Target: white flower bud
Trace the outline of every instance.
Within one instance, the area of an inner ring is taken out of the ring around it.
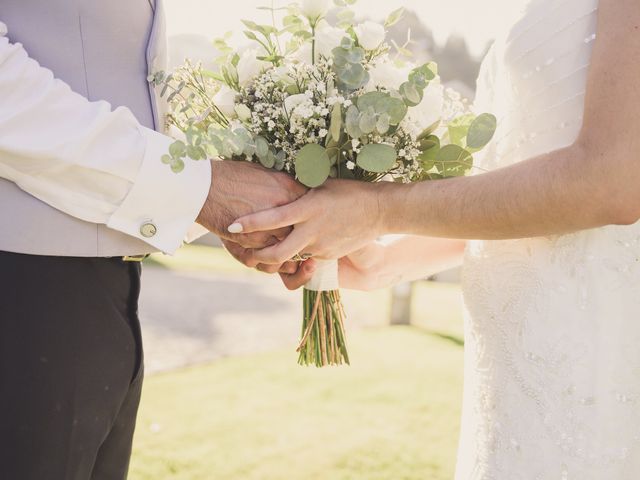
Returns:
[[[247,106],[243,104],[240,104],[235,107],[235,111],[238,117],[241,121],[247,121],[252,118],[251,117],[251,111]]]
[[[241,86],[245,86],[257,76],[266,68],[272,64],[256,59],[261,53],[256,49],[248,49],[243,52],[238,62],[237,67],[238,79]]]
[[[301,11],[303,15],[307,17],[310,21],[315,22],[321,17],[325,15],[328,10],[328,0],[302,0],[301,5]]]

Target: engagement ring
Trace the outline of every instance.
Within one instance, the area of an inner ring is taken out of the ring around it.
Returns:
[[[312,254],[306,253],[299,253],[293,256],[291,260],[291,261],[298,262],[309,260],[311,257],[312,259]]]

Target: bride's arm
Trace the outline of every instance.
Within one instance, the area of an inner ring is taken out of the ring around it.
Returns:
[[[369,291],[387,287],[400,283],[420,279],[461,265],[466,241],[406,235],[387,243],[373,242],[359,250],[339,260],[339,282],[341,287],[349,289]],[[315,270],[315,260],[311,259],[303,264],[301,268],[296,268],[280,271],[285,286],[292,290],[302,287],[309,281]]]
[[[284,242],[256,253],[258,260],[273,263],[302,250],[324,257],[339,257],[383,234],[396,232],[456,238],[499,239],[561,234],[611,224],[632,224],[640,218],[640,171],[638,157],[640,150],[640,83],[640,63],[632,60],[640,54],[640,3],[636,0],[600,0],[598,30],[588,80],[583,126],[579,137],[573,145],[496,171],[471,177],[408,185],[335,181],[311,192],[293,205],[265,212],[238,221],[246,231],[263,230],[296,223],[295,230]]]
[[[366,290],[373,290],[387,287],[400,283],[424,278],[455,267],[461,264],[466,241],[414,236],[404,236],[390,244],[374,243],[340,260],[339,267],[339,274],[340,286],[347,289]]]

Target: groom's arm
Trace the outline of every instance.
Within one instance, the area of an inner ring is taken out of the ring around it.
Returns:
[[[216,233],[224,235],[226,225],[239,214],[286,203],[298,197],[305,191],[284,174],[273,174],[244,162],[188,162],[183,172],[175,174],[159,160],[172,142],[170,138],[140,125],[128,109],[119,107],[113,111],[107,102],[90,102],[29,57],[21,45],[9,43],[5,26],[0,21],[0,176],[15,183],[23,190],[57,209],[88,222],[104,224],[111,228],[140,239],[165,252],[173,252],[178,248],[195,220]],[[259,247],[274,241],[273,231],[242,240],[247,246]],[[149,229],[142,228],[147,222],[156,225],[155,234],[149,237]]]
[[[633,224],[640,218],[640,81],[640,64],[636,60],[640,55],[640,3],[636,0],[600,0],[597,40],[594,48],[588,81],[583,128],[578,139],[572,146],[516,164],[510,167],[473,177],[418,184],[402,188],[391,187],[383,194],[383,230],[461,238],[500,239],[559,234],[611,224]]]
[[[118,108],[113,111],[107,102],[90,102],[29,57],[21,44],[12,44],[6,36],[6,27],[0,22],[0,176],[13,182],[29,194],[70,215],[92,223],[101,223],[144,241],[165,252],[176,250],[201,209],[207,195],[211,181],[211,165],[206,162],[188,164],[183,173],[177,176],[159,160],[167,151],[172,139],[140,125],[128,108]],[[158,228],[156,234],[148,238],[141,234],[141,226],[150,221]]]

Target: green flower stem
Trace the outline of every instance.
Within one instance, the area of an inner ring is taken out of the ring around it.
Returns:
[[[305,366],[312,365],[319,367],[334,365],[349,364],[349,359],[346,345],[344,327],[344,310],[341,303],[339,291],[324,291],[320,292],[304,289],[303,296],[303,321],[300,344],[298,348],[299,356],[298,363]]]
[[[315,65],[315,53],[316,41],[315,37],[316,27],[317,23],[311,23],[312,41],[312,65]]]

